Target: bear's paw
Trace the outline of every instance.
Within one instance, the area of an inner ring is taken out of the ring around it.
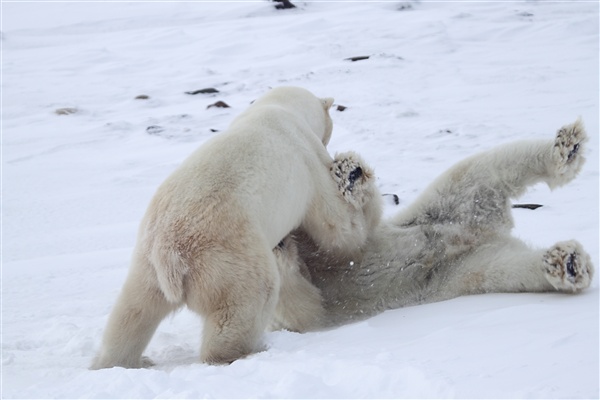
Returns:
[[[583,249],[581,245],[575,241],[558,242],[546,252],[543,257],[543,267],[544,273],[548,281],[559,291],[572,292],[578,292],[590,286],[594,271],[590,257]]]
[[[348,152],[336,155],[330,169],[332,177],[337,184],[341,195],[347,202],[360,209],[372,196],[373,189],[371,188],[372,182],[373,172],[355,152]]]

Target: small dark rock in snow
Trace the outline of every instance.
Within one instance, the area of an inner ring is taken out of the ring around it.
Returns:
[[[516,204],[512,205],[512,208],[522,208],[526,209],[535,210],[538,208],[543,207],[542,205],[538,204]]]
[[[336,109],[341,112],[347,109],[347,107],[342,105],[338,105]]]
[[[534,15],[535,14],[525,11],[521,12],[520,11],[517,15],[519,16],[528,18],[529,17],[533,17]]]
[[[230,108],[230,106],[226,103],[222,101],[217,101],[217,102],[208,106],[207,105],[207,109],[212,108],[210,107],[226,108]]]
[[[63,108],[60,108],[55,110],[55,113],[58,115],[68,115],[73,114],[78,112],[78,109],[76,108],[67,107]]]
[[[354,62],[368,59],[371,57],[369,56],[357,56],[348,58],[344,59],[347,60]]]
[[[137,100],[146,100],[150,98],[148,95],[142,94],[137,96],[134,98]]]
[[[206,89],[202,89],[193,91],[188,91],[184,93],[191,95],[204,94],[210,94],[219,93],[219,91],[217,89],[213,88],[204,88]]]
[[[153,135],[158,135],[164,131],[164,128],[160,126],[154,125],[153,125],[146,128],[147,133]]]
[[[295,8],[297,7],[288,0],[272,0],[275,2],[280,3],[275,6],[275,8],[280,10],[282,9],[286,9]]]
[[[220,131],[216,129],[212,129],[211,127],[210,131],[214,133],[218,132]]]
[[[399,197],[395,194],[383,194],[382,196],[389,198],[390,198],[394,205],[399,205],[400,201],[399,202]]]

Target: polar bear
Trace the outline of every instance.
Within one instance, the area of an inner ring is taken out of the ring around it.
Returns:
[[[326,251],[310,237],[305,227],[293,232],[275,252],[279,263],[290,269],[302,270],[321,293],[326,311],[325,327],[362,319],[390,309],[445,300],[464,295],[492,292],[538,292],[555,291],[575,293],[589,287],[594,271],[590,257],[577,241],[571,240],[557,243],[547,249],[534,249],[510,234],[513,224],[510,200],[523,194],[529,186],[543,181],[552,189],[566,184],[576,177],[585,161],[583,154],[587,138],[582,122],[578,120],[561,128],[553,140],[525,141],[504,145],[461,161],[440,176],[409,206],[390,219],[383,221],[371,231],[367,242],[360,252],[334,253]],[[276,327],[293,328],[293,324],[282,320]],[[354,185],[374,185],[372,179]]]
[[[142,354],[161,320],[184,305],[204,317],[201,361],[215,364],[228,363],[260,349],[260,337],[276,311],[294,323],[296,329],[302,331],[314,328],[324,313],[319,292],[299,273],[279,269],[273,251],[280,241],[295,228],[302,226],[316,242],[328,249],[351,252],[363,245],[369,233],[378,222],[380,213],[377,203],[348,201],[340,185],[359,184],[369,176],[361,168],[349,171],[349,177],[340,177],[332,167],[336,164],[325,148],[331,136],[332,122],[328,112],[333,102],[331,98],[319,99],[305,89],[294,87],[279,87],[268,92],[234,120],[226,131],[206,142],[176,169],[157,190],[141,222],[128,276],[107,323],[101,348],[90,368],[95,369],[117,366],[137,368],[152,365]],[[364,199],[379,196],[372,189]],[[301,300],[303,307],[294,307]]]

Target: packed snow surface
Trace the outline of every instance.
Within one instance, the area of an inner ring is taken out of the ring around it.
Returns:
[[[328,331],[303,334],[282,331],[264,334],[268,350],[225,366],[210,366],[198,363],[202,320],[185,309],[162,323],[145,353],[157,363],[152,369],[128,370],[120,368],[92,371],[87,369],[98,347],[106,320],[126,275],[138,224],[155,189],[182,160],[272,86],[300,85],[320,96],[336,97],[331,153],[355,149],[375,168],[381,192],[398,195],[400,204],[387,203],[385,213],[390,216],[411,202],[433,178],[458,160],[501,143],[530,138],[552,138],[558,128],[582,116],[589,134],[588,161],[577,180],[553,192],[538,184],[519,201],[545,205],[537,210],[515,210],[515,234],[536,246],[547,247],[560,240],[579,239],[599,267],[599,111],[598,94],[599,4],[595,2],[296,2],[296,9],[276,10],[272,1],[131,3],[107,2],[2,2],[2,398],[192,398],[479,397],[599,398],[599,306],[598,275],[584,294],[489,294],[390,311],[368,320]],[[189,95],[184,92],[211,87],[220,93]],[[209,107],[220,100],[231,108]],[[370,56],[355,63],[346,59],[358,56]]]

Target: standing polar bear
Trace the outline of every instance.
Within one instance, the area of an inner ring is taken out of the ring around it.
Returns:
[[[576,177],[585,160],[583,153],[587,138],[582,122],[578,121],[561,128],[553,140],[537,140],[512,143],[470,157],[453,166],[432,183],[415,202],[389,220],[383,221],[369,232],[369,238],[359,252],[333,252],[325,250],[310,237],[310,232],[303,227],[289,235],[275,252],[279,263],[291,270],[304,270],[321,293],[326,311],[325,326],[332,326],[365,318],[390,309],[445,300],[464,295],[492,292],[541,292],[554,291],[576,293],[589,287],[594,270],[589,256],[577,241],[571,240],[557,243],[547,249],[533,249],[510,234],[513,224],[510,200],[523,194],[528,186],[544,181],[551,189],[567,184]],[[375,182],[371,179],[357,182],[355,188],[364,191]],[[277,327],[294,328],[284,322]]]
[[[293,87],[281,87],[272,90],[259,99],[233,121],[228,129],[199,148],[158,188],[141,223],[128,276],[108,321],[101,348],[91,367],[95,369],[117,366],[137,368],[152,364],[142,354],[158,325],[168,314],[185,305],[205,318],[200,360],[209,363],[228,363],[259,349],[260,336],[276,314],[300,331],[318,327],[324,312],[319,292],[299,271],[279,270],[273,250],[280,241],[294,229],[300,226],[325,248],[351,252],[363,245],[367,235],[379,221],[380,212],[374,188],[362,194],[362,199],[348,201],[348,188],[370,177],[368,171],[356,167],[343,177],[337,164],[348,166],[348,156],[333,160],[325,149],[331,135],[332,122],[328,112],[333,102],[331,98],[320,99],[304,89]]]

